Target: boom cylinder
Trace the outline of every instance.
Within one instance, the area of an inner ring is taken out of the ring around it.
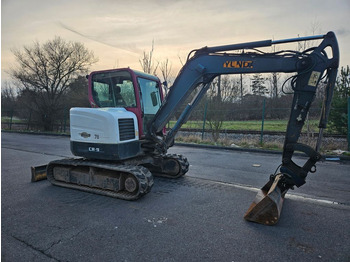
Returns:
[[[254,48],[267,47],[276,44],[282,44],[295,42],[306,41],[321,39],[322,39],[326,36],[324,35],[317,35],[313,36],[310,36],[294,38],[285,39],[277,40],[266,40],[250,42],[236,44],[219,46],[211,47],[204,47],[198,50],[196,53],[200,53],[204,52],[211,53],[229,51],[231,51],[243,49],[250,49]]]

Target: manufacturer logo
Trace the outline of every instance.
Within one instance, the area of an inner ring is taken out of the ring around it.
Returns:
[[[224,68],[253,68],[253,61],[226,61],[223,65]]]
[[[84,138],[87,138],[91,136],[91,134],[86,133],[88,132],[83,132],[78,134],[80,135],[80,136]]]

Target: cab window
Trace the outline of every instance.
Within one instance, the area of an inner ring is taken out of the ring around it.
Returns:
[[[144,114],[149,114],[153,115],[157,112],[160,107],[161,104],[160,93],[159,87],[157,82],[150,80],[142,78],[138,78],[138,82],[141,90],[142,96]]]
[[[95,103],[100,107],[136,107],[136,101],[134,88],[131,76],[129,72],[125,71],[117,71],[115,72],[105,72],[97,73],[92,76],[92,93]]]

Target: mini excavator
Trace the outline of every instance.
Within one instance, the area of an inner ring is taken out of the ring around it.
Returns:
[[[184,66],[179,73],[167,96],[163,97],[162,84],[157,77],[127,68],[91,72],[88,76],[88,94],[91,108],[71,108],[70,113],[70,145],[72,153],[79,158],[69,158],[52,161],[46,165],[32,168],[32,181],[47,178],[54,185],[95,193],[127,200],[135,200],[148,193],[153,186],[153,176],[160,176],[170,178],[179,178],[189,170],[189,163],[186,157],[176,154],[167,154],[167,149],[174,144],[174,138],[177,132],[206,92],[214,78],[223,74],[244,74],[277,72],[294,73],[291,82],[293,94],[290,117],[287,127],[282,157],[279,173],[271,175],[268,182],[258,193],[255,199],[244,216],[246,220],[267,225],[277,224],[285,195],[290,188],[302,186],[308,174],[316,171],[315,164],[322,158],[319,152],[323,130],[326,126],[339,64],[339,50],[336,37],[332,31],[324,35],[320,35],[279,40],[268,40],[202,48],[191,51]],[[319,126],[320,130],[316,148],[297,142],[320,81],[326,83],[323,106],[321,110]],[[267,53],[257,49],[282,44],[318,40],[319,45],[300,51],[289,50]],[[165,126],[184,102],[196,90],[196,94],[191,102],[185,106],[181,115],[172,129],[166,133]],[[302,167],[291,161],[295,151],[304,152],[309,158]]]

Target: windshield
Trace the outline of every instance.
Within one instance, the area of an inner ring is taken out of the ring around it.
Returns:
[[[136,102],[134,88],[132,81],[132,78],[129,72],[125,71],[117,71],[113,72],[109,72],[97,73],[92,76],[92,93],[95,103],[100,107],[136,107]]]

